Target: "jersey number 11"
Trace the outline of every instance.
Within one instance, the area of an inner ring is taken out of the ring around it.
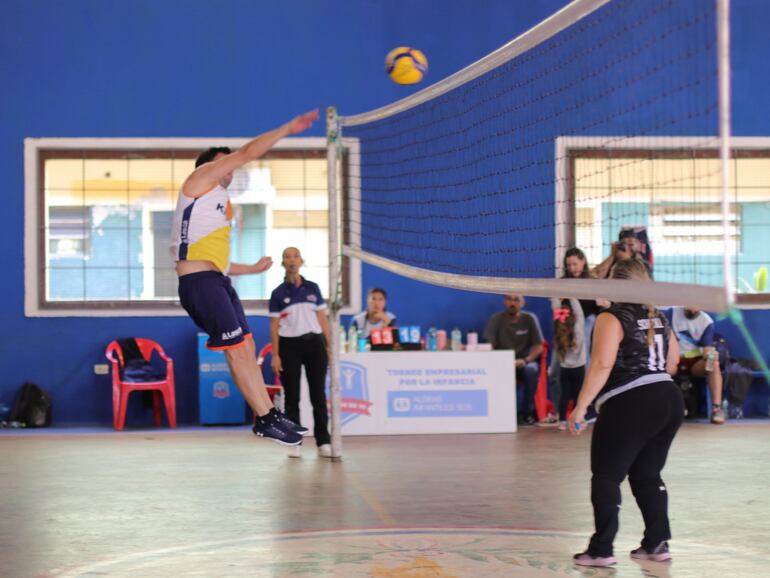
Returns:
[[[665,371],[666,363],[664,352],[664,344],[663,335],[659,334],[654,334],[654,343],[649,346],[649,351],[648,368],[652,371]]]

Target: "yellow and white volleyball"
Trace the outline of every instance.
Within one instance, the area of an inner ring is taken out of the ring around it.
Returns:
[[[404,85],[415,84],[421,81],[428,68],[428,62],[426,57],[421,51],[414,48],[406,47],[399,47],[390,51],[386,57],[385,66],[386,71],[390,77],[395,83]]]

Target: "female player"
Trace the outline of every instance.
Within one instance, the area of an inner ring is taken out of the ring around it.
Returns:
[[[678,343],[665,317],[650,305],[616,303],[597,317],[591,361],[577,404],[569,419],[569,428],[574,435],[586,430],[581,426],[588,406],[594,399],[598,415],[591,443],[591,499],[594,511],[595,531],[586,550],[574,556],[575,564],[587,566],[607,566],[617,563],[613,553],[613,542],[618,529],[618,512],[621,501],[620,485],[626,475],[646,525],[641,546],[630,553],[633,559],[664,561],[671,559],[667,542],[671,537],[668,516],[668,501],[666,488],[660,476],[672,441],[683,420],[684,408],[681,394],[672,381],[679,357]],[[611,278],[648,282],[649,274],[642,261],[630,259],[616,262],[611,271]]]

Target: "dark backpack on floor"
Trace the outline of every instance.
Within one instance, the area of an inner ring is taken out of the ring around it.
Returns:
[[[52,418],[52,405],[50,397],[47,392],[34,383],[25,383],[21,387],[15,403],[8,420],[23,423],[27,427],[46,427],[50,426]]]
[[[685,408],[685,416],[689,419],[693,419],[698,416],[699,408],[699,397],[698,392],[691,380],[690,377],[684,374],[678,374],[673,378],[675,383],[678,387],[682,394]]]
[[[729,394],[729,398],[733,405],[742,408],[748,395],[752,383],[754,378],[754,373],[752,369],[737,361],[731,361],[727,366],[723,375],[726,388]]]

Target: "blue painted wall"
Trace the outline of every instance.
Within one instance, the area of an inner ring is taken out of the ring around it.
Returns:
[[[93,364],[101,362],[105,345],[117,336],[142,335],[161,342],[176,362],[179,418],[183,424],[197,421],[196,329],[187,318],[25,318],[23,266],[23,139],[27,137],[222,137],[249,136],[273,128],[300,111],[334,104],[344,115],[366,111],[410,94],[417,89],[393,85],[382,72],[383,57],[391,47],[406,44],[422,48],[431,60],[428,82],[437,81],[487,54],[565,5],[566,0],[369,0],[333,2],[329,0],[222,0],[216,3],[193,0],[106,2],[99,0],[5,0],[0,25],[0,78],[4,87],[0,117],[0,173],[4,182],[3,225],[0,229],[0,270],[4,271],[3,298],[0,304],[0,402],[9,402],[22,381],[34,381],[52,392],[56,423],[111,423],[109,378],[92,374]],[[770,38],[764,33],[770,21],[770,4],[762,0],[733,0],[734,30],[735,133],[742,135],[770,135],[770,117],[764,113],[770,78],[757,72],[770,49]],[[500,297],[427,287],[365,266],[363,287],[379,285],[389,289],[391,307],[402,319],[419,324],[481,329],[488,316],[501,307]],[[766,356],[770,350],[770,338],[762,331],[769,315],[751,312],[747,320]],[[267,320],[250,319],[258,345],[268,341]],[[534,299],[528,304],[549,326],[546,300]],[[310,134],[324,134],[321,124]]]

